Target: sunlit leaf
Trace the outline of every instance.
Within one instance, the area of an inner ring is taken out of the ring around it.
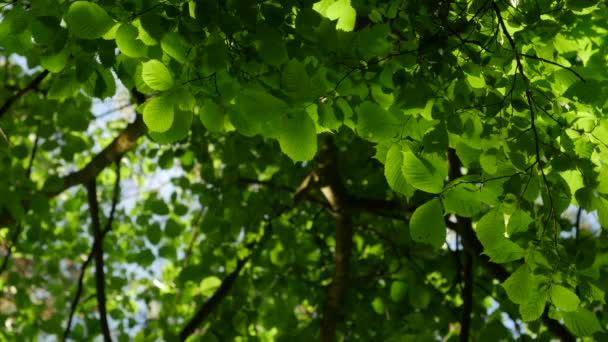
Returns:
[[[104,9],[95,3],[87,1],[77,1],[71,4],[65,18],[68,28],[72,34],[79,38],[86,39],[94,39],[99,38],[112,28],[114,24],[113,20]]]
[[[443,217],[443,210],[440,202],[438,199],[434,199],[427,202],[416,209],[412,215],[410,222],[410,234],[413,240],[417,242],[429,244],[435,248],[439,248],[444,244],[446,236],[446,226]]]

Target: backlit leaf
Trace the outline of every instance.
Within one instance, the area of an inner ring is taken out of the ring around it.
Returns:
[[[413,240],[417,242],[429,244],[435,248],[439,248],[444,244],[446,236],[446,226],[443,217],[443,210],[439,199],[432,199],[416,209],[412,215],[410,222],[410,234]]]
[[[168,90],[173,86],[174,82],[173,77],[171,73],[167,67],[161,62],[157,60],[151,60],[143,63],[142,72],[142,77],[145,83],[151,88],[155,90],[163,91]]]
[[[94,39],[99,38],[112,28],[114,24],[113,20],[104,9],[95,3],[87,1],[77,1],[71,4],[65,17],[68,28],[72,34],[79,38],[86,39]]]
[[[143,113],[143,118],[146,125],[150,131],[159,132],[164,132],[170,129],[174,120],[174,104],[172,100],[166,96],[160,96],[151,99],[146,102]]]
[[[282,127],[278,139],[282,151],[294,161],[300,161],[311,160],[317,152],[317,137],[315,125],[311,118],[304,111],[299,111],[285,116],[282,121]]]
[[[574,292],[569,289],[557,284],[552,284],[550,290],[550,297],[551,301],[560,311],[571,312],[576,311],[580,302],[579,298]]]

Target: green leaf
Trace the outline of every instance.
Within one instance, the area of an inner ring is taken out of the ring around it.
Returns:
[[[146,56],[147,52],[147,47],[142,41],[137,38],[139,33],[137,28],[132,25],[126,23],[122,23],[116,32],[116,38],[115,36],[116,43],[121,52],[127,56],[137,58]]]
[[[479,195],[481,190],[472,184],[461,184],[453,188],[445,193],[443,201],[446,211],[464,217],[471,217],[480,211],[482,203]]]
[[[297,111],[285,116],[282,121],[282,128],[278,136],[278,140],[282,151],[294,161],[303,161],[310,160],[315,156],[317,149],[317,137],[315,124],[311,118],[303,111]]]
[[[384,314],[385,310],[385,308],[384,301],[379,297],[375,297],[372,302],[371,304],[373,309],[376,313],[380,315]]]
[[[157,245],[160,241],[162,233],[159,225],[158,224],[154,224],[147,228],[147,234],[146,234],[150,243],[154,245]]]
[[[222,282],[218,277],[214,276],[210,276],[203,279],[200,284],[200,291],[202,295],[209,296],[213,295],[214,292],[220,287]]]
[[[170,129],[174,120],[174,105],[173,100],[164,95],[163,95],[147,100],[143,112],[144,122],[150,131],[159,132],[164,132]]]
[[[58,53],[54,55],[48,56],[42,56],[40,62],[41,66],[46,69],[53,73],[57,73],[64,69],[67,63],[70,56],[70,48],[64,48]]]
[[[214,132],[222,132],[224,129],[224,112],[223,108],[210,99],[205,99],[201,105],[200,110],[200,119],[203,124],[209,131]]]
[[[389,139],[396,137],[400,131],[401,125],[400,120],[393,114],[383,109],[379,105],[369,101],[364,101],[357,109],[357,132],[364,138],[373,142],[377,142],[382,140]]]
[[[507,279],[502,285],[511,301],[517,304],[524,304],[530,302],[531,298],[534,298],[534,293],[538,291],[538,285],[528,265],[522,265],[513,273]]]
[[[419,158],[411,151],[405,151],[403,154],[403,165],[402,167],[403,173],[408,183],[415,188],[430,193],[439,193],[443,190],[443,186],[445,175],[444,171],[434,163],[429,162],[427,159]]]
[[[435,248],[440,248],[445,243],[446,233],[446,226],[443,217],[443,211],[440,200],[436,198],[427,202],[416,209],[412,215],[410,222],[410,234],[413,240],[416,242],[429,244]]]
[[[544,311],[547,298],[547,290],[540,290],[532,293],[531,292],[531,296],[527,302],[520,305],[519,307],[519,311],[521,315],[524,322],[531,322],[536,320],[541,317]]]
[[[236,106],[228,113],[232,123],[241,134],[248,136],[252,136],[258,134],[263,134],[268,137],[276,137],[280,132],[283,118],[288,110],[288,106],[285,102],[278,98],[261,89],[246,89],[239,94],[236,100]]]
[[[495,149],[491,149],[483,152],[480,157],[480,164],[485,172],[492,175],[497,173],[496,172],[498,171],[497,158],[497,152]]]
[[[578,297],[574,292],[569,289],[557,284],[552,284],[550,290],[550,295],[551,301],[560,311],[569,312],[577,311],[580,301]]]
[[[509,218],[507,228],[507,232],[510,236],[516,233],[523,232],[527,231],[529,229],[529,225],[534,222],[528,213],[521,209],[517,209]]]
[[[504,214],[495,209],[489,212],[477,222],[476,231],[478,237],[484,248],[484,254],[488,255],[493,262],[498,263],[503,263],[521,259],[525,255],[525,251],[516,244],[505,237],[505,225]]]
[[[310,79],[306,71],[305,65],[296,59],[291,59],[283,68],[281,76],[281,87],[286,94],[293,98],[300,99],[306,99],[310,97]]]
[[[390,293],[391,299],[395,302],[399,302],[403,300],[406,297],[407,293],[407,283],[402,281],[395,281],[391,283]]]
[[[183,139],[187,137],[192,123],[192,112],[188,111],[176,110],[173,116],[174,118],[170,128],[164,132],[160,132],[150,131],[149,134],[151,138],[155,141],[160,144],[169,144]]]
[[[151,88],[155,90],[164,91],[169,90],[173,86],[174,82],[173,76],[166,66],[161,62],[157,60],[149,60],[151,61],[144,62],[142,68],[142,78],[145,83]]]
[[[592,336],[595,332],[603,331],[602,327],[595,314],[585,308],[579,308],[579,310],[575,312],[566,312],[562,313],[562,317],[567,328],[575,335],[579,337]]]
[[[166,223],[164,229],[166,236],[170,238],[175,238],[179,236],[182,232],[184,229],[183,225],[182,225],[172,218],[169,218]]]
[[[167,32],[163,37],[161,41],[161,46],[163,51],[180,63],[184,63],[186,60],[186,52],[182,44],[180,35],[176,32]]]
[[[393,144],[387,153],[384,170],[384,174],[388,184],[395,191],[409,198],[413,196],[414,188],[408,184],[402,171],[403,159],[403,154],[399,144]]]
[[[86,39],[94,39],[99,38],[112,28],[114,24],[113,20],[102,7],[92,2],[84,1],[76,1],[70,5],[67,13],[64,18],[71,33],[79,38]]]
[[[284,63],[288,59],[287,48],[280,32],[275,29],[265,25],[261,25],[257,30],[256,35],[257,39],[255,43],[256,49],[263,61],[271,65],[279,65]]]
[[[342,30],[347,32],[353,30],[355,26],[356,17],[356,13],[355,9],[351,5],[351,0],[337,0],[326,9],[324,15],[329,19],[333,21],[337,19],[336,29]]]
[[[70,7],[64,18],[71,33],[79,38],[86,39],[93,39],[100,38],[114,26],[114,21],[103,8],[93,2],[85,1],[75,1]]]

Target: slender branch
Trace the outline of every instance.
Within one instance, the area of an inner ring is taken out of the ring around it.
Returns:
[[[234,285],[242,269],[250,259],[250,254],[246,257],[238,260],[236,268],[223,280],[219,288],[214,293],[199,309],[186,325],[182,329],[179,334],[179,340],[184,341],[195,332],[195,331],[201,324],[214,310],[228,294]]]
[[[40,73],[33,79],[30,82],[30,83],[23,88],[19,90],[5,101],[5,102],[0,108],[0,119],[6,114],[14,102],[23,96],[29,91],[36,88],[50,72],[47,70],[45,70]]]
[[[119,111],[133,106],[133,104],[132,103],[128,103],[112,109],[106,111],[94,116],[96,120],[97,119],[98,119],[115,113]]]
[[[96,273],[95,273],[97,301],[99,312],[101,329],[105,342],[111,342],[112,340],[107,319],[106,305],[105,282],[103,251],[103,231],[102,233],[99,217],[99,208],[96,190],[96,179],[92,178],[86,185],[87,189],[89,208],[91,216],[93,234],[94,236],[94,246],[92,250],[95,260]]]
[[[81,266],[81,271],[78,279],[77,288],[72,301],[71,304],[70,314],[69,314],[67,323],[62,337],[62,341],[66,341],[70,333],[74,314],[75,314],[77,306],[79,302],[83,287],[83,283],[86,270],[93,256],[96,244],[94,243],[86,259]]]
[[[63,177],[61,186],[41,190],[42,194],[50,198],[54,197],[71,187],[82,184],[85,184],[95,177],[108,166],[117,160],[136,145],[139,138],[147,132],[141,115],[137,115],[135,121],[127,126],[106,148],[95,156],[85,167],[80,170]],[[0,225],[7,225],[13,223],[14,219],[8,210],[0,212]],[[144,95],[134,90],[133,94],[138,105],[146,101]],[[24,210],[28,207],[27,202],[23,204]]]
[[[38,124],[36,134],[33,145],[28,164],[25,175],[26,175],[26,178],[30,179],[32,169],[34,160],[36,155],[39,143],[39,135],[38,131],[39,131],[40,124]]]
[[[575,226],[575,247],[578,247],[579,236],[580,232],[580,228],[582,212],[583,209],[582,206],[579,206],[579,208],[577,212]]]
[[[551,214],[554,224],[554,242],[557,246],[557,238],[556,215],[549,183],[545,174],[541,158],[539,138],[535,122],[535,110],[533,98],[529,88],[529,80],[526,75],[521,60],[521,55],[517,49],[514,39],[508,31],[504,20],[497,4],[494,1],[492,4],[493,8],[503,32],[512,48],[516,62],[517,68],[526,86],[525,94],[530,113],[530,126],[533,132],[534,136],[536,160],[546,188],[549,201]]]
[[[238,259],[236,267],[222,282],[220,286],[213,294],[197,311],[194,315],[182,329],[179,333],[179,340],[184,341],[193,334],[206,318],[210,315],[229,293],[234,286],[239,276],[241,271],[244,267],[253,257],[263,243],[272,233],[272,221],[270,218],[269,220],[264,232],[257,242],[253,242],[248,245],[248,248],[255,248],[255,250],[245,257]],[[280,209],[275,217],[281,216],[287,207]]]
[[[518,55],[528,58],[534,59],[554,65],[562,68],[572,73],[583,82],[587,81],[578,73],[573,69],[565,66],[556,62],[551,61],[541,57],[521,53]]]
[[[83,287],[83,283],[86,270],[96,252],[97,244],[95,240],[87,257],[81,266],[81,272],[78,280],[76,292],[72,301],[71,308],[67,324],[61,341],[66,341],[69,335],[74,315],[79,302]],[[116,161],[116,176],[110,213],[102,234],[102,239],[104,239],[106,235],[111,229],[120,192],[120,161]]]
[[[63,178],[63,185],[57,189],[52,189],[45,192],[48,197],[53,197],[73,186],[81,184],[85,184],[95,177],[108,166],[120,158],[125,153],[136,145],[138,138],[142,136],[145,132],[145,127],[142,116],[138,115],[135,121],[127,126],[127,128],[116,137],[111,144],[106,147],[103,151],[98,154],[82,169],[76,172],[70,174]]]
[[[113,222],[115,215],[116,208],[120,197],[120,186],[121,176],[120,169],[121,165],[120,163],[120,159],[115,161],[116,169],[115,174],[116,172],[116,177],[113,192],[110,212],[107,220],[106,224],[102,233],[102,238],[105,238],[105,235],[111,230]]]

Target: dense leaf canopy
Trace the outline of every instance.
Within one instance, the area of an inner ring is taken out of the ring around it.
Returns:
[[[608,315],[604,312],[608,274],[608,185],[608,2],[589,0],[261,0],[97,0],[0,0],[0,262],[0,340],[195,341],[335,341],[492,341],[521,339],[608,340]]]

